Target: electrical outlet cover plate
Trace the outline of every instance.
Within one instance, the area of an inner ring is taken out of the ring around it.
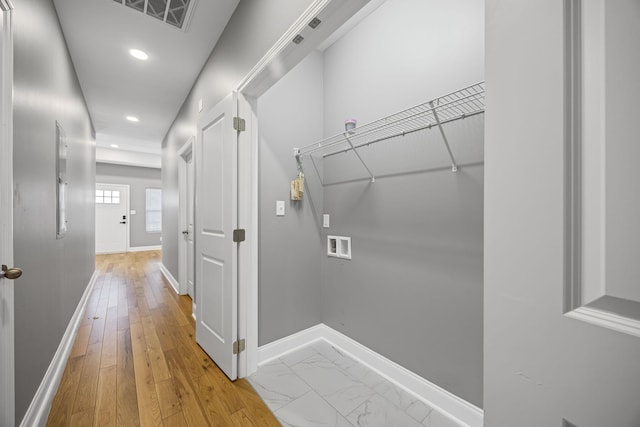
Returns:
[[[330,226],[330,215],[328,214],[323,214],[323,227],[325,228],[329,228]]]

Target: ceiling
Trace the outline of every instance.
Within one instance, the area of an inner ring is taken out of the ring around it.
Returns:
[[[194,0],[193,10],[183,30],[113,0],[54,0],[66,41],[95,127],[98,161],[102,151],[119,151],[123,153],[110,153],[110,158],[125,158],[127,152],[145,153],[157,157],[158,165],[162,141],[237,5],[240,0]],[[147,52],[149,59],[144,61],[133,58],[128,52],[133,48]],[[126,120],[126,116],[136,116],[140,122],[134,123]],[[150,0],[156,4],[165,0]],[[145,3],[141,0],[134,0],[134,3]]]

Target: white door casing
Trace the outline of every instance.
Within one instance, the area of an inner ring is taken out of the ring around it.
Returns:
[[[13,161],[12,102],[13,80],[13,57],[12,14],[13,6],[10,1],[0,0],[0,33],[2,38],[0,42],[0,195],[0,264],[13,265]],[[0,396],[0,425],[15,425],[15,392],[14,353],[14,286],[18,282],[0,278]]]
[[[238,248],[239,265],[238,288],[238,338],[246,342],[245,351],[239,352],[238,363],[238,377],[242,378],[250,375],[257,370],[258,332],[258,269],[257,263],[258,257],[258,144],[257,119],[255,109],[255,99],[247,97],[239,91],[237,98],[237,116],[244,120],[244,131],[238,133],[238,223],[240,228],[246,229],[245,240]]]
[[[236,107],[237,97],[235,93],[228,96],[198,120],[198,133],[195,143],[195,167],[196,209],[195,213],[196,265],[195,275],[196,287],[196,340],[228,377],[233,380],[237,378],[237,355],[233,354],[233,344],[237,340],[238,244],[233,241],[233,230],[237,228],[237,169],[237,133],[233,127],[233,118]]]
[[[187,229],[187,293],[194,301],[195,297],[195,281],[194,277],[195,263],[194,226],[195,190],[195,178],[193,152],[186,161],[187,171]]]
[[[178,166],[179,182],[179,223],[178,238],[180,243],[179,248],[179,293],[189,295],[195,303],[194,282],[194,270],[195,266],[194,257],[194,236],[193,232],[194,224],[194,215],[195,201],[194,186],[195,182],[194,169],[194,156],[193,149],[194,137],[192,137],[178,150],[179,160]]]
[[[96,198],[98,198],[98,192],[103,191],[104,202],[100,203],[96,200],[96,254],[115,253],[123,253],[128,251],[129,245],[129,186],[118,184],[96,184]],[[113,192],[118,192],[119,197],[116,199],[112,197]],[[117,200],[118,203],[111,203]]]

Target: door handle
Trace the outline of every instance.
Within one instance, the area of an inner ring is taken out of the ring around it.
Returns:
[[[183,235],[188,235],[189,233],[189,231],[187,230],[185,230],[183,231],[182,232]]]
[[[126,221],[121,221],[120,224],[126,224]]]
[[[23,273],[23,271],[19,268],[9,268],[5,265],[3,264],[1,268],[0,274],[0,278],[5,278],[10,280],[14,280],[20,277]]]

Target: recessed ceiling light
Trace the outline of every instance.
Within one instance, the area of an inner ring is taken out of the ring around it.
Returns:
[[[134,116],[126,116],[126,118],[128,121],[135,122],[139,122],[139,118],[138,118]]]
[[[137,49],[130,49],[129,52],[130,55],[137,59],[142,60],[147,60],[149,57],[147,53],[141,50]]]
[[[115,144],[110,144],[110,147],[115,148],[119,148],[119,145]]]

